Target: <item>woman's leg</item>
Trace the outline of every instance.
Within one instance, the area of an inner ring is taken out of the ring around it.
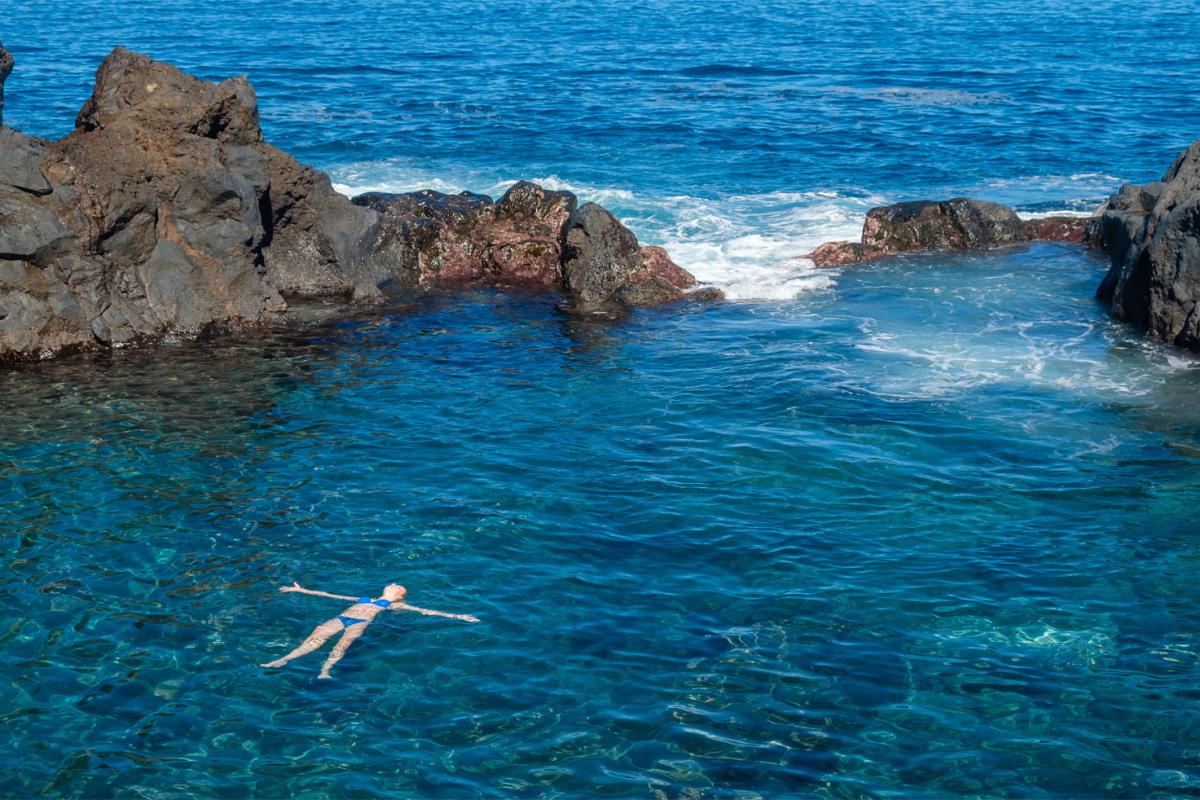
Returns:
[[[260,665],[267,668],[275,668],[282,667],[289,661],[312,652],[320,647],[340,630],[344,627],[342,623],[334,618],[317,626],[302,644],[282,658]]]
[[[347,628],[331,652],[324,664],[318,677],[325,679],[331,678],[330,670],[345,654],[350,645],[365,632],[367,624],[357,624]]]

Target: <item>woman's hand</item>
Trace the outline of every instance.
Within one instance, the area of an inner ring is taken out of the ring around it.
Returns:
[[[479,622],[478,618],[471,615],[456,615],[458,619],[468,622],[473,622],[471,623]]]
[[[298,582],[294,582],[291,586],[281,586],[278,590],[282,593],[287,593],[294,592],[303,591],[302,587],[300,586]]]

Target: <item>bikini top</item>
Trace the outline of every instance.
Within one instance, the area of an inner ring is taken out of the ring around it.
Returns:
[[[381,598],[373,600],[368,597],[361,597],[357,599],[356,604],[371,604],[376,605],[382,608],[388,608],[391,604],[391,602]]]

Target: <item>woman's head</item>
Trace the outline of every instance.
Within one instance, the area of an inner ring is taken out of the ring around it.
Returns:
[[[392,602],[396,602],[402,600],[408,592],[404,586],[397,584],[388,584],[382,591],[381,597]]]

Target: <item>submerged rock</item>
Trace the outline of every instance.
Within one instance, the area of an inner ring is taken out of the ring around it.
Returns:
[[[1141,186],[1125,185],[1107,201],[1100,222],[1100,243],[1111,259],[1111,267],[1097,290],[1098,299],[1111,303],[1113,317],[1135,325],[1155,339],[1200,351],[1200,140],[1181,152],[1161,181]]]
[[[0,359],[45,357],[70,348],[118,345],[170,335],[204,335],[227,327],[272,321],[288,308],[287,298],[336,297],[355,302],[377,302],[388,283],[428,288],[478,284],[569,291],[576,285],[566,279],[568,230],[576,216],[576,197],[523,182],[512,187],[498,203],[484,196],[422,192],[405,195],[367,195],[352,202],[334,191],[327,175],[302,164],[263,140],[254,91],[244,77],[206,83],[165,64],[117,47],[99,67],[93,93],[79,113],[74,131],[58,142],[44,142],[0,128]],[[629,259],[615,263],[606,249],[570,261],[574,273],[610,271],[612,281],[586,284],[588,300],[644,305],[677,298],[696,281],[656,248],[639,248],[633,235],[596,205],[616,236],[630,239]],[[11,57],[0,47],[0,85],[11,68]]]

